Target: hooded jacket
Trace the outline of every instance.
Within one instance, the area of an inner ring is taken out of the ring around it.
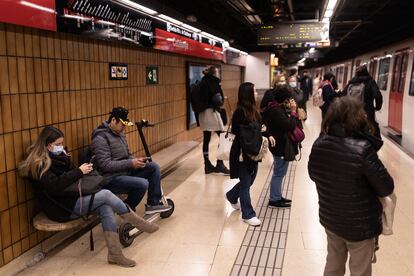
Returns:
[[[350,80],[344,91],[345,96],[346,95],[348,88],[350,84],[365,83],[364,104],[364,108],[371,122],[375,122],[375,111],[381,109],[383,101],[383,98],[378,86],[374,79],[369,75],[362,76],[356,76]],[[375,106],[373,105],[375,100]]]
[[[129,150],[125,135],[123,133],[119,134],[111,130],[107,122],[103,122],[100,126],[93,131],[92,138],[91,150],[95,158],[95,162],[97,169],[104,177],[104,182],[108,183],[113,176],[122,175],[126,175],[133,166],[132,160],[133,158]]]
[[[366,135],[356,134],[352,136],[346,135],[344,128],[339,125],[333,125],[327,134],[323,134],[314,142],[309,159],[308,168],[310,177],[316,184],[319,200],[319,213],[320,223],[328,230],[349,241],[360,241],[378,236],[382,231],[381,215],[382,211],[382,206],[378,198],[390,195],[394,188],[393,180],[378,157],[377,151],[382,145],[381,141],[372,143],[377,139],[367,139]]]

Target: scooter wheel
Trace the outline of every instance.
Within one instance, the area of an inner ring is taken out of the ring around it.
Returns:
[[[172,207],[170,210],[160,213],[160,217],[163,218],[167,218],[171,216],[173,214],[175,207],[173,200],[168,198],[167,201],[168,205]]]
[[[135,237],[129,235],[129,232],[134,228],[131,223],[125,222],[119,226],[119,239],[121,244],[125,247],[129,247],[133,242]]]

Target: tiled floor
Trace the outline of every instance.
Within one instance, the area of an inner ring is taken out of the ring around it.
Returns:
[[[89,251],[88,234],[82,237],[65,248],[33,267],[25,271],[20,275],[39,275],[43,276],[56,275],[180,275],[230,275],[241,247],[247,245],[246,240],[255,240],[259,244],[267,244],[266,240],[267,236],[261,236],[257,229],[257,240],[254,231],[241,221],[240,211],[234,211],[224,199],[225,192],[231,188],[234,183],[222,176],[204,175],[202,167],[201,148],[184,162],[182,167],[164,179],[169,195],[174,199],[176,210],[172,217],[159,221],[161,229],[152,235],[146,234],[139,236],[129,248],[124,249],[125,255],[137,261],[137,266],[129,269],[108,265],[106,261],[106,250],[100,226],[94,229],[96,243],[94,252]],[[251,192],[253,205],[258,213],[269,218],[261,228],[275,226],[278,218],[287,219],[290,215],[286,244],[283,244],[286,228],[279,232],[281,244],[259,249],[260,255],[247,253],[253,256],[249,262],[257,267],[253,274],[264,275],[272,272],[274,276],[280,273],[284,276],[305,276],[322,275],[326,253],[326,238],[323,228],[319,225],[317,195],[314,183],[309,178],[307,171],[308,156],[313,142],[319,134],[320,112],[314,108],[309,108],[309,120],[305,123],[306,139],[304,143],[302,161],[295,163],[296,173],[291,180],[293,184],[293,204],[291,210],[266,212],[267,208],[262,207],[267,200],[262,194],[271,168],[271,156],[267,157],[259,166],[259,173]],[[379,156],[394,177],[398,199],[394,227],[394,236],[380,236],[380,250],[377,255],[378,263],[374,265],[374,275],[387,276],[414,275],[414,183],[414,160],[405,155],[393,144],[387,140]],[[268,251],[272,251],[269,258],[275,259],[276,269],[271,271],[260,257],[265,255]],[[239,275],[247,275],[244,267]],[[281,257],[284,252],[283,265]]]

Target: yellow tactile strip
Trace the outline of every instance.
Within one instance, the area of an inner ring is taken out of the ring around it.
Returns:
[[[281,275],[286,243],[290,213],[290,209],[272,208],[267,207],[269,196],[270,181],[272,176],[272,170],[267,178],[266,184],[259,199],[256,209],[259,218],[262,222],[261,227],[249,227],[242,244],[232,270],[231,275]],[[287,198],[291,198],[296,168],[296,163],[291,163],[283,183],[283,196]]]

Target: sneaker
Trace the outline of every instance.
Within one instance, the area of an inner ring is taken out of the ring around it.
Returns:
[[[238,210],[241,208],[240,203],[238,202],[234,204],[230,202],[231,201],[227,198],[227,194],[226,196],[226,200],[229,201],[229,202],[231,205],[233,209]]]
[[[283,200],[279,200],[277,201],[269,201],[268,206],[268,207],[273,208],[290,208],[291,206],[291,204],[286,202],[281,201]]]
[[[145,214],[148,215],[159,213],[166,212],[164,211],[169,211],[172,207],[172,206],[160,204],[161,205],[145,205]]]
[[[287,203],[291,203],[292,201],[292,200],[281,197],[281,201]]]
[[[244,222],[252,226],[259,226],[261,225],[261,221],[256,217],[255,217],[248,219],[244,219]]]
[[[230,170],[228,168],[227,169],[223,163],[221,163],[217,162],[217,164],[215,168],[215,172],[218,173],[220,173],[224,175],[230,175]]]

